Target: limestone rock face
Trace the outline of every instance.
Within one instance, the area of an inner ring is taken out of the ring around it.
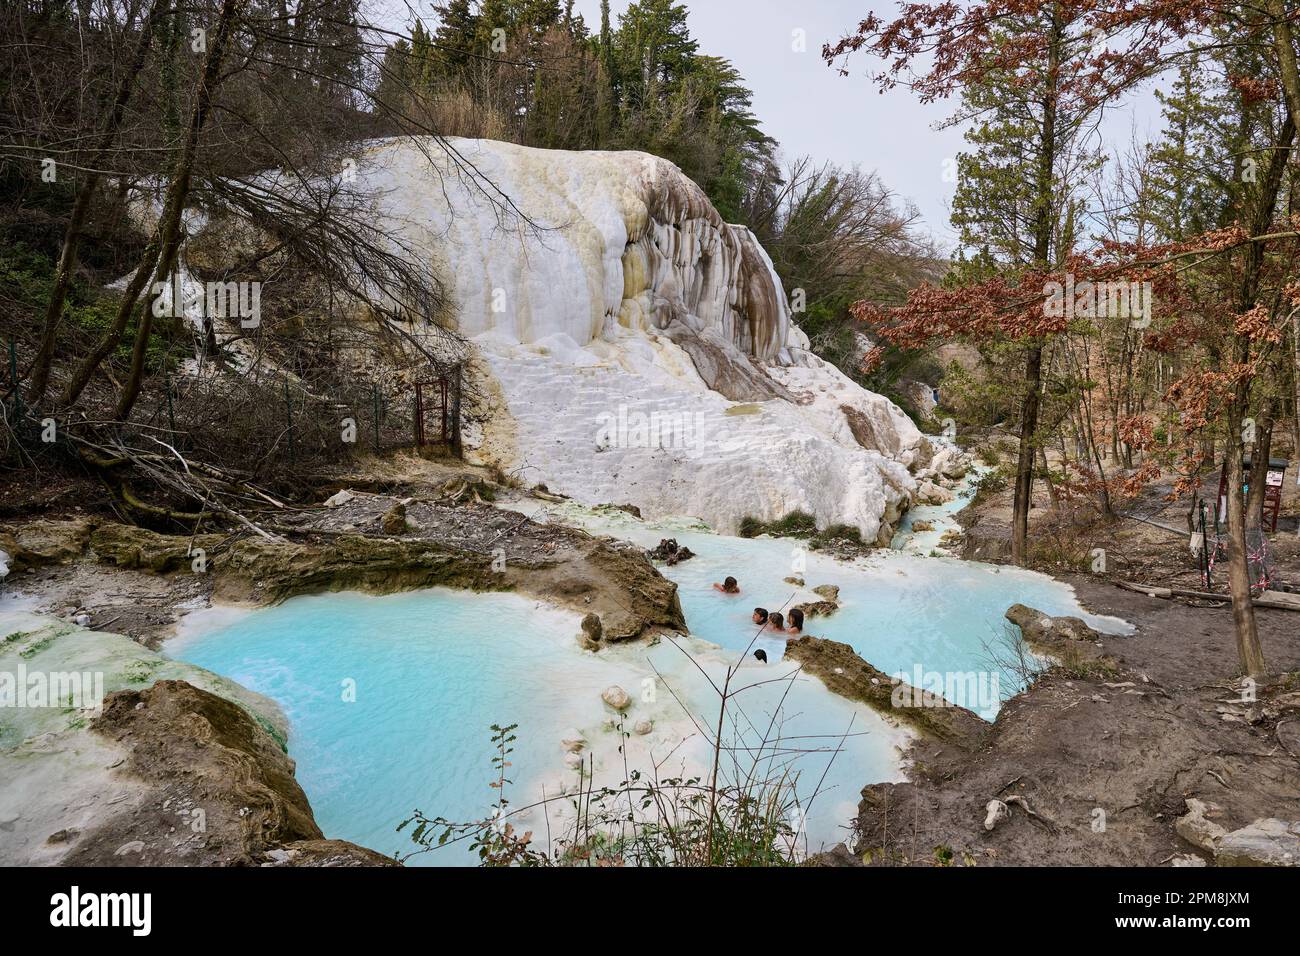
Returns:
[[[371,197],[375,215],[409,251],[426,258],[449,295],[448,323],[472,340],[483,431],[467,437],[469,455],[588,505],[627,500],[649,519],[690,514],[733,534],[746,516],[770,522],[798,509],[814,515],[819,527],[852,524],[870,542],[911,505],[916,483],[909,472],[929,463],[928,443],[903,412],[886,399],[865,390],[808,351],[808,339],[793,323],[785,292],[765,252],[747,228],[726,223],[699,187],[668,161],[639,152],[553,152],[491,141],[452,139],[446,144],[474,167],[478,176],[464,174],[438,142],[377,141],[359,158],[354,187]],[[507,197],[517,212],[504,213],[491,197]]]
[[[394,535],[402,535],[408,530],[406,509],[402,502],[397,502],[381,517],[381,529],[385,534]]]
[[[802,603],[796,607],[803,612],[806,618],[823,617],[832,614],[838,610],[838,604],[831,601],[822,600]]]
[[[832,691],[851,700],[860,701],[870,707],[929,736],[933,736],[965,749],[975,747],[988,726],[980,717],[963,707],[953,705],[920,688],[915,688],[880,671],[864,660],[847,644],[810,636],[805,636],[788,642],[785,658],[800,664],[804,673],[817,677]]]
[[[0,643],[0,671],[14,672],[19,662],[37,672],[94,674],[94,684],[70,695],[67,706],[4,707],[0,720],[0,858],[9,865],[163,866],[184,865],[391,865],[392,861],[362,847],[323,839],[285,749],[288,721],[273,702],[199,667],[162,656],[121,635],[83,630],[46,616],[8,610],[0,615],[11,639]]]
[[[953,492],[940,486],[929,480],[922,480],[918,488],[917,501],[923,504],[939,505],[952,501],[955,496]]]
[[[12,570],[22,570],[46,565],[67,563],[79,557],[87,547],[95,523],[89,519],[56,520],[40,519],[25,524],[12,530],[0,529],[0,548],[8,554],[7,563]]]

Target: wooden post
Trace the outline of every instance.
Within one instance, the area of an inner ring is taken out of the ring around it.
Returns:
[[[460,421],[462,400],[462,366],[458,363],[453,370],[453,383],[451,421],[451,444],[453,452],[457,457],[462,457],[462,438]]]
[[[289,457],[291,462],[295,462],[295,454],[293,428],[292,407],[288,380],[286,376],[284,380],[284,391],[286,403],[286,409],[288,444]]]

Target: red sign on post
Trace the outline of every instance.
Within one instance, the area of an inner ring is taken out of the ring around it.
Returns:
[[[1288,460],[1270,458],[1265,476],[1265,488],[1261,508],[1261,527],[1265,527],[1271,533],[1276,531],[1281,504],[1281,494],[1286,470],[1289,464]],[[1221,474],[1216,515],[1216,523],[1221,523],[1227,520],[1227,462],[1225,461]],[[1243,483],[1243,496],[1249,496],[1249,477],[1254,466],[1249,458],[1243,462],[1243,474],[1247,480]]]

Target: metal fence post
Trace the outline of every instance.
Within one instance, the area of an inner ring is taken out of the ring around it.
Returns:
[[[286,376],[284,380],[284,390],[286,405],[286,410],[288,445],[289,456],[291,462],[295,461],[295,454],[293,428],[292,407],[288,380]]]

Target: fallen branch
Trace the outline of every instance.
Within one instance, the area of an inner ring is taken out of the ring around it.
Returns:
[[[1147,585],[1136,582],[1117,581],[1118,586],[1127,590],[1166,600],[1178,597],[1226,603],[1231,603],[1231,595],[1221,594]],[[1251,600],[1256,607],[1300,611],[1300,596],[1282,592],[1265,591]]]

